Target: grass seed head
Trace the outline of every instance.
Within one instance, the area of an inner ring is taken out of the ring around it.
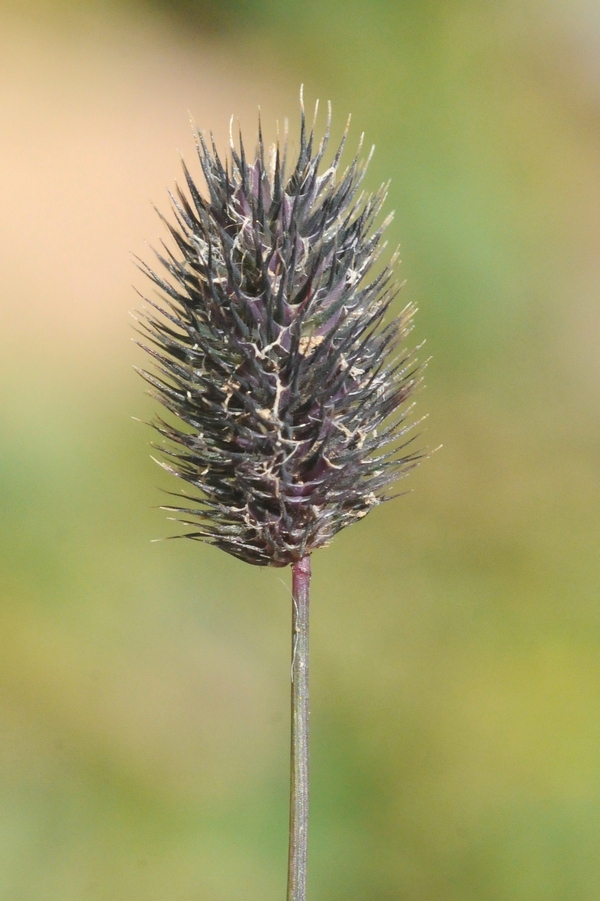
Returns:
[[[156,253],[161,271],[140,264],[161,294],[143,315],[144,347],[155,363],[153,371],[141,371],[156,397],[175,418],[152,423],[162,438],[163,467],[189,485],[176,504],[165,508],[192,529],[184,537],[206,541],[247,562],[258,565],[284,566],[329,543],[335,534],[389,498],[389,486],[414,466],[422,454],[408,450],[407,402],[421,377],[412,353],[402,349],[414,311],[410,306],[389,322],[385,316],[398,291],[391,262],[373,273],[389,218],[377,225],[387,186],[369,196],[359,192],[367,164],[357,156],[343,170],[340,163],[348,129],[330,164],[323,168],[330,126],[318,146],[302,111],[298,157],[288,166],[287,147],[276,145],[267,163],[260,125],[256,158],[247,159],[241,135],[223,163],[213,143],[197,133],[197,150],[207,189],[201,193],[184,163],[185,187],[172,195],[172,222],[165,221],[175,247]]]

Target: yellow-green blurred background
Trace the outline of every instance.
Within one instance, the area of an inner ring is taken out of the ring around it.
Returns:
[[[130,260],[164,235],[150,201],[166,210],[182,152],[197,175],[189,115],[225,148],[229,118],[235,113],[251,147],[259,104],[268,139],[288,116],[294,146],[301,82],[309,104],[332,99],[336,137],[352,111],[352,140],[378,146],[367,180],[372,189],[391,176],[392,244],[402,242],[404,297],[420,306],[415,338],[433,358],[418,406],[430,415],[421,443],[445,446],[411,477],[412,493],[377,511],[313,557],[311,901],[596,901],[600,896],[600,334],[600,12],[594,0],[180,0],[176,2],[17,2],[0,4],[0,533],[0,901],[281,901],[285,891],[288,763],[289,573],[250,567],[192,542],[150,542],[178,531],[156,507],[169,481],[149,459],[150,431],[130,417],[148,418],[154,409],[131,365],[141,361],[127,314],[144,282]]]

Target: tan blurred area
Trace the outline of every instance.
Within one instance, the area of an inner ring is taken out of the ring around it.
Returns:
[[[145,254],[144,240],[153,241],[162,229],[150,202],[164,209],[168,203],[166,192],[181,175],[177,151],[194,156],[190,116],[205,130],[213,130],[220,146],[227,147],[229,118],[255,132],[258,106],[261,102],[268,122],[284,107],[273,86],[271,75],[231,49],[186,33],[156,13],[84,10],[60,16],[5,15],[1,34],[2,98],[2,166],[0,173],[3,203],[2,230],[5,302],[2,335],[14,351],[18,341],[47,366],[73,366],[84,380],[118,350],[122,318],[133,302],[128,284],[134,280],[131,253]]]
[[[189,116],[226,151],[231,115],[252,151],[259,106],[268,142],[287,116],[293,146],[303,81],[309,105],[332,98],[335,136],[353,112],[351,140],[377,144],[367,187],[392,179],[390,245],[402,241],[403,302],[419,303],[415,343],[428,339],[420,358],[432,357],[417,410],[430,414],[418,442],[440,449],[402,487],[412,492],[382,507],[314,556],[312,658],[312,810],[309,890],[312,901],[596,901],[600,894],[600,425],[599,243],[600,239],[600,21],[594,4],[582,2],[482,4],[474,0],[273,2],[59,3],[0,4],[0,901],[269,901],[283,898],[287,848],[289,574],[255,569],[193,542],[156,541],[179,531],[157,508],[173,485],[149,458],[152,435],[140,422],[157,413],[132,365],[142,363],[130,315],[146,286],[132,254],[149,262],[166,233],[152,205],[168,214],[168,191],[181,176],[180,151],[201,182]]]

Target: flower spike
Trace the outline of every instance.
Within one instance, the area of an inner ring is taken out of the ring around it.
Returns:
[[[391,217],[375,228],[388,186],[369,196],[358,193],[370,158],[361,164],[358,154],[342,173],[339,168],[350,121],[330,165],[319,175],[330,134],[331,111],[324,137],[313,152],[315,122],[308,132],[302,105],[298,158],[287,175],[287,130],[266,161],[260,124],[257,156],[249,161],[240,134],[237,148],[231,137],[230,158],[221,162],[211,134],[209,142],[197,131],[197,151],[207,190],[203,195],[182,162],[187,193],[178,187],[171,196],[173,223],[166,223],[177,249],[156,252],[163,276],[142,262],[142,269],[159,290],[162,300],[144,313],[145,348],[155,363],[153,372],[141,371],[155,396],[179,423],[158,419],[153,425],[164,440],[165,469],[191,486],[176,505],[165,507],[191,528],[184,537],[206,541],[251,564],[281,566],[296,563],[391,496],[387,489],[417,463],[422,454],[407,447],[409,400],[421,378],[413,354],[402,349],[415,309],[409,305],[389,324],[384,319],[399,289],[393,280],[394,259],[375,275],[372,270],[383,248],[382,235]]]

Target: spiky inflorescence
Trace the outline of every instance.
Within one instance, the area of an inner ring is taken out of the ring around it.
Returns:
[[[169,506],[181,521],[194,527],[185,537],[206,541],[251,564],[282,566],[299,560],[389,497],[385,489],[417,462],[420,454],[406,451],[406,411],[398,410],[412,392],[420,376],[412,354],[398,350],[408,331],[413,310],[410,306],[386,326],[383,319],[399,287],[392,281],[395,258],[377,275],[367,278],[382,248],[381,236],[391,216],[375,229],[374,221],[386,196],[386,185],[369,197],[358,193],[367,165],[356,157],[342,174],[337,174],[347,131],[331,164],[319,175],[330,129],[314,152],[314,126],[308,134],[302,112],[299,154],[290,175],[286,174],[286,147],[275,147],[267,165],[260,127],[257,159],[248,163],[240,134],[238,150],[231,141],[231,162],[222,163],[211,138],[212,151],[198,133],[197,150],[209,193],[203,198],[183,163],[189,196],[179,189],[172,200],[176,225],[167,224],[179,252],[156,254],[169,275],[164,278],[142,263],[144,270],[160,290],[163,301],[145,316],[145,329],[154,347],[144,346],[158,364],[159,375],[142,372],[162,404],[186,426],[182,429],[159,419],[153,425],[167,441],[165,468],[194,487],[198,495],[182,495],[192,506]]]

